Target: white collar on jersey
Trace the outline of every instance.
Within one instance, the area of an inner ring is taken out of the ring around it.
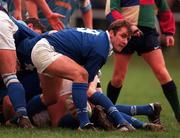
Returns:
[[[110,40],[109,32],[107,30],[106,32],[109,42],[109,47],[110,45],[109,51],[109,55],[107,56],[111,56],[113,52],[113,48],[112,44]]]

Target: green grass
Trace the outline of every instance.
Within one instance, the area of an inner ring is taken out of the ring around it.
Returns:
[[[162,123],[167,127],[167,132],[149,132],[141,130],[131,133],[109,132],[99,131],[101,132],[84,132],[74,131],[67,129],[54,128],[34,129],[29,130],[17,128],[0,127],[0,138],[97,138],[106,138],[110,137],[115,138],[169,138],[180,138],[180,126],[176,122],[174,116],[170,107],[162,92],[161,88],[158,81],[155,78],[153,74],[147,64],[145,64],[143,60],[139,57],[135,55],[130,63],[129,69],[126,78],[123,89],[122,88],[121,95],[118,100],[119,103],[128,104],[143,104],[151,102],[159,101],[162,105],[163,109],[161,116]],[[180,88],[180,64],[179,59],[180,57],[175,57],[173,60],[172,57],[165,57],[167,61],[167,66],[178,87]],[[106,65],[102,69],[103,74],[102,79],[102,84],[104,91],[108,82],[111,77],[112,73],[112,59],[110,59]],[[147,121],[146,117],[137,117],[143,121]]]

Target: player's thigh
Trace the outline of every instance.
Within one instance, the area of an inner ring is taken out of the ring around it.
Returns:
[[[61,56],[46,68],[44,72],[50,74],[54,76],[56,76],[68,79],[75,81],[77,79],[82,76],[84,78],[81,78],[87,80],[87,71],[81,66],[74,61],[70,58],[66,56],[63,55]]]
[[[158,50],[154,50],[150,52],[142,54],[142,55],[145,60],[150,66],[155,74],[157,78],[160,82],[162,84],[164,84],[172,80],[172,79],[165,65],[165,63],[161,49],[156,49]]]
[[[14,41],[13,34],[17,31],[18,27],[16,26],[5,12],[0,11],[0,49],[4,49],[15,50],[15,46]]]
[[[16,51],[14,50],[10,50],[0,49],[0,65],[1,63],[0,68],[0,72],[1,74],[8,73],[15,73],[16,71],[16,64],[17,66],[16,61],[17,63],[16,58]]]
[[[157,49],[143,54],[142,55],[142,56],[147,63],[149,64],[152,69],[153,70],[157,70],[165,68],[165,63],[164,58],[162,52],[162,50],[161,49]]]

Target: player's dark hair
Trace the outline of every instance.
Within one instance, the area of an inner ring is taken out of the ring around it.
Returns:
[[[43,32],[46,32],[47,30],[45,26],[41,23],[39,19],[35,18],[28,18],[23,21],[27,24],[32,23],[34,27],[35,28],[39,29]]]
[[[124,20],[119,20],[121,19],[117,20],[116,20],[112,22],[109,26],[108,31],[114,30],[113,31],[115,35],[118,31],[120,29],[123,27],[126,27],[128,29],[128,33],[130,37],[132,34],[131,25],[128,21]]]

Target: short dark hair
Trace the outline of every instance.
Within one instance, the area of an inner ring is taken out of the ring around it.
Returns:
[[[23,21],[27,24],[28,24],[32,23],[34,27],[34,28],[39,29],[43,32],[46,32],[47,30],[45,26],[41,23],[39,19],[35,18],[28,18]]]
[[[128,29],[128,33],[130,37],[132,34],[131,25],[128,21],[124,20],[121,20],[119,19],[114,21],[109,25],[108,30],[108,31],[112,31],[111,30],[115,33],[114,34],[118,33],[116,32],[123,27],[126,27]]]

